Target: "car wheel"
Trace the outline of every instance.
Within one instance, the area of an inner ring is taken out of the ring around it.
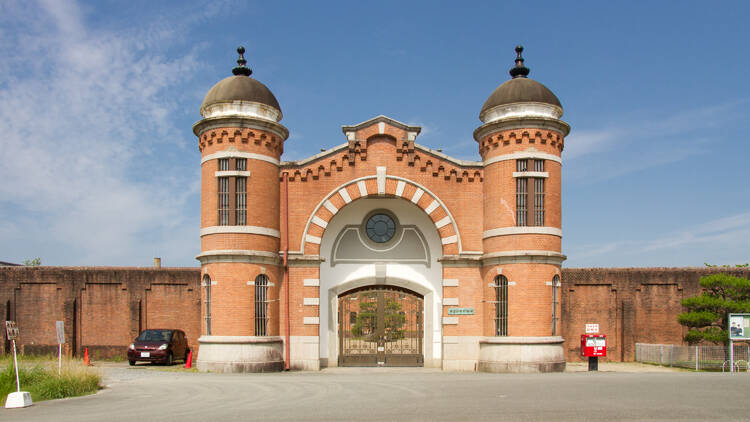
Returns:
[[[132,360],[130,360],[128,361],[130,366],[134,366],[136,363],[136,361]]]
[[[168,366],[172,366],[173,362],[173,354],[170,352],[167,356],[165,363]]]

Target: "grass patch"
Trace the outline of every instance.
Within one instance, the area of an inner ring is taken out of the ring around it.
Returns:
[[[79,396],[95,393],[100,388],[101,378],[99,374],[85,366],[79,360],[65,360],[61,373],[58,375],[57,361],[48,360],[44,361],[35,358],[28,361],[24,360],[19,361],[19,375],[21,390],[29,392],[34,402],[39,401]],[[12,357],[0,360],[0,365],[5,367],[0,373],[0,401],[4,403],[9,393],[16,391],[16,384],[15,371]]]

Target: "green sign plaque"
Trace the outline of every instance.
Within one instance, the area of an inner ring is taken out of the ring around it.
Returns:
[[[449,308],[448,310],[448,314],[451,315],[473,315],[476,313],[475,312],[474,308]]]

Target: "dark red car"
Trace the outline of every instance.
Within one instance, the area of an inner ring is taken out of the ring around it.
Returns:
[[[134,366],[137,361],[156,362],[171,365],[175,359],[187,360],[189,349],[186,337],[184,331],[173,329],[147,329],[142,332],[129,347],[127,353],[129,364]]]

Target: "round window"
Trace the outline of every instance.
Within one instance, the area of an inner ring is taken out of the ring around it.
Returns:
[[[392,239],[395,233],[396,225],[392,218],[386,214],[379,213],[374,215],[369,218],[366,224],[366,231],[367,235],[373,242],[380,243],[385,243]]]

